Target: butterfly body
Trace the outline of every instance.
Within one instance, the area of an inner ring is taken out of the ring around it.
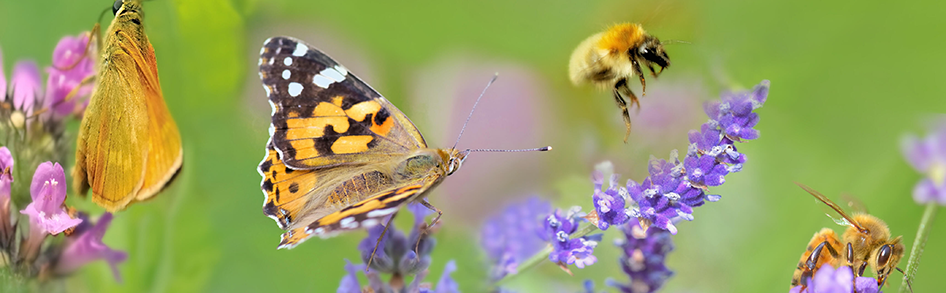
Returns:
[[[291,248],[312,236],[329,237],[339,232],[381,224],[381,220],[397,211],[400,206],[413,201],[423,202],[426,193],[459,168],[467,153],[451,148],[445,149],[429,148],[418,130],[404,114],[369,86],[322,52],[298,40],[287,37],[274,37],[264,43],[259,62],[261,79],[273,109],[267,153],[259,167],[264,195],[263,213],[274,219],[279,227],[287,231],[282,236],[279,248]]]
[[[165,104],[159,82],[154,51],[141,25],[142,17],[140,1],[127,0],[122,3],[103,37],[102,51],[97,66],[96,84],[80,126],[73,181],[79,194],[84,194],[91,188],[93,201],[111,211],[121,210],[131,203],[153,197],[170,182],[181,168],[183,160],[183,152],[179,131]]]

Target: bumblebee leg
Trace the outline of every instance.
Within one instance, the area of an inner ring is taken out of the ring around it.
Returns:
[[[643,72],[640,66],[639,62],[635,61],[637,60],[632,60],[632,64],[634,69],[638,74],[639,79],[642,86],[642,96],[646,96],[646,84]],[[653,71],[653,69],[650,70]]]
[[[437,208],[425,200],[422,200],[421,203],[423,205],[427,208],[433,211],[437,212],[438,215],[431,221],[431,223],[422,229],[421,236],[427,235],[429,229],[431,229],[437,224],[438,224],[443,213],[439,208]],[[416,241],[414,251],[417,252],[419,248],[419,244],[422,237],[418,237],[417,243]]]
[[[631,131],[631,121],[629,115],[628,108],[627,104],[622,96],[622,93],[628,95],[633,105],[637,103],[637,99],[635,95],[629,90],[626,80],[622,78],[616,83],[614,88],[613,93],[617,106],[621,109],[624,120],[626,127],[626,132],[624,142],[627,143],[627,140]]]
[[[386,232],[390,226],[393,222],[394,219],[398,212],[399,211],[395,211],[391,216],[387,224],[385,225],[383,230],[381,234],[378,238],[376,244],[366,265],[365,269],[366,273],[368,269],[369,268],[378,249]]]

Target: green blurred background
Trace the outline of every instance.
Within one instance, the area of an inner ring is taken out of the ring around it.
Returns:
[[[728,176],[726,185],[711,190],[724,198],[694,211],[695,221],[681,223],[668,266],[676,272],[663,292],[786,292],[793,269],[812,234],[824,226],[841,229],[824,216],[822,206],[792,183],[800,181],[834,198],[841,193],[854,194],[911,247],[922,209],[910,197],[919,175],[905,163],[898,144],[906,133],[925,134],[928,117],[946,110],[943,46],[943,2],[835,1],[455,1],[354,1],[156,0],[145,3],[145,28],[156,51],[165,98],[180,127],[185,146],[184,173],[162,196],[118,214],[104,242],[131,255],[121,267],[124,283],[115,284],[105,263],[94,263],[61,285],[63,290],[79,292],[297,291],[334,292],[343,273],[344,259],[360,260],[356,246],[364,231],[325,240],[312,240],[291,251],[276,251],[281,230],[261,213],[262,197],[256,168],[265,151],[269,110],[255,70],[259,46],[271,35],[292,35],[322,49],[366,80],[412,118],[432,146],[451,146],[473,100],[495,71],[501,77],[482,101],[459,147],[517,148],[553,145],[553,152],[524,154],[474,154],[463,168],[431,194],[431,202],[445,211],[429,280],[435,283],[446,261],[455,258],[460,269],[453,275],[464,292],[485,292],[485,263],[477,244],[479,223],[507,203],[534,193],[559,205],[591,207],[591,171],[595,163],[610,159],[624,178],[643,179],[650,154],[665,158],[672,149],[686,150],[686,131],[705,121],[700,104],[726,89],[748,88],[766,78],[773,84],[768,102],[760,111],[762,138],[739,147],[749,158],[743,172]],[[567,80],[567,62],[574,45],[611,24],[627,21],[640,22],[657,37],[690,42],[666,46],[674,64],[657,80],[651,78],[629,144],[622,143],[623,125],[608,93],[573,87]],[[0,49],[7,78],[16,60],[30,57],[45,67],[59,38],[91,29],[101,11],[113,5],[108,1],[1,1],[0,6]],[[549,263],[518,278],[508,288],[523,292],[576,292],[588,278],[602,288],[606,277],[627,282],[617,263],[618,250],[610,243],[618,234],[610,230],[596,252],[600,262],[569,277]],[[936,292],[935,277],[945,273],[946,220],[937,218],[913,287],[915,292]],[[70,194],[70,201],[100,214],[102,210]],[[894,273],[887,292],[899,287],[901,275]]]

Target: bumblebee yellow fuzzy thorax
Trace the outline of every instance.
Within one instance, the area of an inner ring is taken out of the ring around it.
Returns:
[[[627,23],[621,23],[613,26],[606,30],[597,44],[597,48],[608,51],[612,54],[617,54],[628,51],[631,48],[639,46],[646,36],[646,32],[639,24]]]

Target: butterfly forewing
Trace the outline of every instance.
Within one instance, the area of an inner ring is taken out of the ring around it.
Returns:
[[[405,153],[412,149],[427,147],[422,137],[407,117],[378,93],[325,54],[298,40],[286,37],[275,37],[266,41],[261,51],[260,62],[260,75],[273,108],[272,123],[272,142],[286,165],[295,169],[316,169],[348,164],[362,164],[386,159],[395,154]]]

